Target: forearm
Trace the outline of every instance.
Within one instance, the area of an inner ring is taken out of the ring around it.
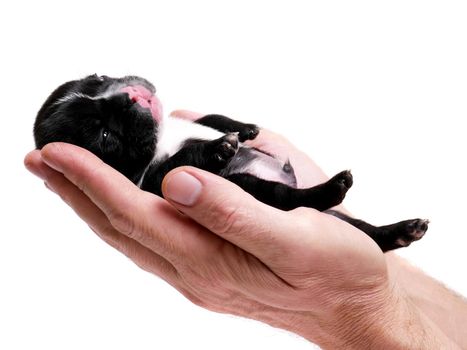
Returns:
[[[324,349],[382,349],[403,350],[422,349],[426,350],[437,349],[462,349],[421,311],[415,306],[399,286],[394,286],[387,289],[386,297],[378,297],[374,300],[360,300],[345,302],[344,306],[336,311],[336,317],[324,318],[320,321],[316,322],[316,315],[303,315],[304,319],[309,318],[314,320],[309,323],[315,325],[314,327],[307,328],[307,321],[296,323],[299,327],[291,330],[316,343]],[[320,329],[316,329],[316,324],[321,324]]]
[[[455,342],[463,349],[467,349],[467,301],[462,297],[449,290],[439,282],[428,276],[418,269],[394,253],[388,253],[386,256],[389,272],[392,278],[396,280],[404,291],[412,303],[451,339]]]

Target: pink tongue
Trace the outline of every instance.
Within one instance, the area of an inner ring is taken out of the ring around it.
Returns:
[[[132,86],[128,86],[120,90],[120,91],[128,94],[130,98],[134,103],[138,103],[141,107],[146,108],[150,110],[153,117],[157,122],[160,122],[162,117],[162,106],[158,98],[154,95],[146,88],[140,85],[136,85]]]

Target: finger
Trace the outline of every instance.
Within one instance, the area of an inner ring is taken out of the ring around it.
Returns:
[[[41,157],[40,151],[36,150],[28,154],[24,161],[26,168],[44,180],[49,188],[60,196],[64,202],[68,204],[78,215],[82,219],[88,224],[95,233],[107,243],[124,254],[142,268],[159,276],[168,282],[173,285],[179,284],[177,271],[168,261],[142,245],[130,238],[121,234],[114,229],[102,211],[80,190],[60,173],[54,170],[44,163]]]
[[[170,113],[169,117],[171,117],[188,120],[189,121],[194,121],[204,116],[204,114],[196,112],[185,110],[175,110]]]
[[[295,235],[297,222],[291,221],[291,214],[277,209],[258,201],[253,197],[234,184],[222,178],[201,170],[189,167],[180,167],[169,173],[165,178],[162,185],[162,190],[166,199],[172,202],[174,206],[209,230],[255,256],[266,263],[279,254],[288,254],[294,250],[297,243]],[[315,211],[309,209],[309,215],[313,216]]]
[[[46,145],[42,150],[41,155],[46,164],[63,174],[67,179],[81,190],[103,213],[117,231],[133,239],[176,265],[189,252],[201,249],[204,242],[200,241],[199,236],[188,234],[193,230],[192,223],[172,206],[161,198],[147,192],[142,191],[124,176],[103,162],[91,153],[74,145],[59,143]]]
[[[25,156],[24,160],[24,164],[27,169],[32,173],[38,177],[43,180],[45,180],[46,176],[45,170],[48,168],[42,161],[40,150],[37,150],[37,149],[30,152]]]

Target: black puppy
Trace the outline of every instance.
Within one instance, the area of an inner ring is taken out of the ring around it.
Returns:
[[[120,78],[92,75],[80,80],[70,81],[57,88],[48,98],[38,113],[34,127],[34,135],[37,149],[49,143],[58,141],[71,143],[87,149],[130,179],[144,190],[161,195],[161,184],[164,177],[170,170],[183,165],[191,165],[217,174],[235,183],[261,201],[277,208],[289,210],[302,206],[314,208],[336,216],[360,229],[368,235],[385,251],[406,246],[422,237],[428,228],[428,221],[419,219],[408,220],[390,225],[377,227],[334,210],[328,210],[341,203],[352,184],[352,174],[348,171],[343,171],[324,183],[308,189],[297,189],[295,176],[292,164],[282,162],[273,156],[262,151],[242,144],[245,140],[253,140],[260,132],[256,125],[242,123],[220,115],[208,115],[193,123],[172,118],[163,121],[161,103],[155,95],[155,87],[147,80],[134,76]]]

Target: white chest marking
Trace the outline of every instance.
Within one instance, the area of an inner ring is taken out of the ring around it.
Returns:
[[[193,138],[209,140],[213,140],[218,138],[225,134],[208,127],[188,121],[180,119],[168,117],[169,118],[164,118],[163,123],[158,127],[160,128],[158,138],[156,153],[153,160],[156,161],[167,156],[170,157],[176,153],[187,139]]]

